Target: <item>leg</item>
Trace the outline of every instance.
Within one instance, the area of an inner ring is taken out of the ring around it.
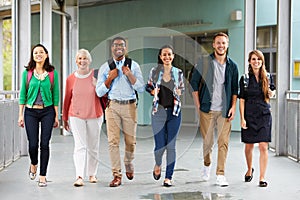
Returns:
[[[73,156],[76,173],[76,178],[84,178],[85,167],[86,161],[87,146],[86,142],[87,126],[86,121],[82,119],[75,117],[70,117],[70,124],[71,130],[73,134],[74,144],[74,149]]]
[[[230,122],[225,118],[222,117],[222,113],[221,112],[217,112],[216,115],[217,120],[218,138],[218,159],[216,175],[224,175],[225,173],[225,167],[228,149],[229,140],[230,136],[231,128],[231,122]]]
[[[154,135],[154,140],[155,144],[154,151],[155,163],[157,167],[156,168],[157,173],[158,171],[158,167],[160,168],[162,161],[163,154],[165,150],[167,142],[166,139],[167,130],[166,127],[167,115],[164,109],[159,109],[155,114],[151,116],[152,122],[151,121],[152,126],[152,130]]]
[[[24,118],[25,122],[25,126],[28,142],[28,146],[30,159],[31,161],[31,165],[37,165],[38,163],[38,154],[39,130],[39,119],[38,115],[35,111],[34,109],[29,108],[25,108]]]
[[[259,143],[260,159],[260,176],[259,180],[262,181],[266,180],[265,179],[265,175],[268,161],[268,143],[266,142],[261,142]]]
[[[176,140],[179,130],[181,123],[181,112],[178,117],[173,115],[172,113],[172,109],[168,109],[168,113],[167,130],[167,165],[165,178],[172,180],[172,177],[174,170],[176,159]]]
[[[121,117],[124,137],[125,143],[125,147],[124,164],[127,165],[131,164],[133,159],[134,159],[134,155],[136,143],[136,139],[137,119],[137,112],[136,103],[131,103],[133,104],[121,105]]]
[[[99,163],[99,148],[100,134],[103,118],[104,117],[99,117],[101,118],[92,119],[88,119],[87,122],[87,171],[89,178],[94,177],[96,176]]]
[[[252,174],[252,160],[253,154],[254,144],[245,144],[245,156],[247,164],[247,170],[248,168],[246,175],[247,176],[251,176]]]
[[[204,166],[210,166],[211,162],[211,155],[214,142],[214,124],[213,115],[210,113],[205,113],[201,111],[200,112],[200,131],[202,135],[203,141],[203,152],[204,162]]]
[[[49,147],[49,143],[51,138],[53,127],[54,122],[55,118],[55,111],[53,106],[49,106],[49,107],[44,108],[41,113],[41,132],[40,151],[41,151],[40,156],[41,163],[40,170],[40,176],[46,176],[47,170],[50,154]]]
[[[111,101],[105,111],[106,121],[108,140],[110,157],[111,161],[112,171],[114,177],[118,177],[120,178],[122,177],[121,170],[121,163],[119,147],[120,139],[120,135],[121,119],[119,115],[120,105],[116,103]]]

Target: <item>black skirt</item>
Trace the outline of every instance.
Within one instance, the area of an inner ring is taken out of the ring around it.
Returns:
[[[271,142],[271,138],[272,118],[271,114],[270,105],[262,100],[258,101],[253,101],[249,100],[251,101],[245,101],[245,117],[247,129],[241,129],[241,138],[242,142],[247,143],[248,143]]]

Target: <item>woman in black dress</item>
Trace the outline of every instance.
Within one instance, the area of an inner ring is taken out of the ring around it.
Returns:
[[[269,102],[271,97],[274,95],[275,87],[271,75],[265,70],[265,61],[262,52],[254,50],[249,53],[248,60],[249,64],[248,73],[243,75],[240,80],[240,92],[239,96],[240,100],[241,133],[241,139],[245,144],[245,154],[248,170],[245,175],[245,182],[250,182],[253,177],[252,159],[254,144],[259,142],[260,159],[259,157],[260,168],[259,187],[266,187],[267,183],[265,179],[265,175],[268,159],[268,143],[271,142],[271,134],[272,120],[270,106]]]

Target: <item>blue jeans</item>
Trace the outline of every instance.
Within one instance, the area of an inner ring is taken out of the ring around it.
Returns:
[[[29,154],[31,161],[31,165],[38,165],[38,158],[39,138],[39,124],[41,121],[40,150],[40,176],[46,176],[49,159],[49,143],[52,133],[54,123],[55,119],[55,111],[53,106],[49,106],[42,109],[25,108],[24,117],[25,123],[25,127],[29,144]]]
[[[176,140],[179,130],[181,123],[181,111],[177,117],[172,114],[173,110],[171,107],[167,109],[159,109],[152,117],[152,128],[154,136],[155,144],[154,152],[155,160],[157,166],[161,166],[163,154],[165,150],[167,151],[166,160],[167,160],[167,164],[165,177],[171,180],[173,175],[176,158]]]

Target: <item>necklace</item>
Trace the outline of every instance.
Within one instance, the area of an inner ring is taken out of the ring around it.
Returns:
[[[46,70],[44,73],[40,74],[37,73],[36,69],[34,69],[34,75],[38,80],[42,81],[48,76],[48,72]]]

